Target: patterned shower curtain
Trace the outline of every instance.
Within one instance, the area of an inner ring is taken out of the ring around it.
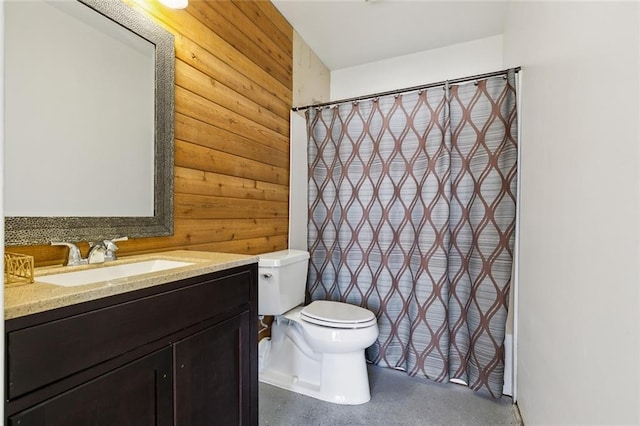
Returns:
[[[502,393],[504,365],[504,340],[513,254],[515,223],[517,156],[515,76],[512,69],[507,74],[461,85],[453,85],[307,111],[309,142],[309,250],[311,254],[308,288],[310,299],[338,300],[365,307],[377,314],[380,336],[367,353],[369,361],[441,382],[460,378],[473,389],[499,398]]]

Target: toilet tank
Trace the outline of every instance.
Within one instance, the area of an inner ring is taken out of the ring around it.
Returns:
[[[260,254],[258,264],[258,314],[263,315],[280,315],[297,306],[304,303],[306,283],[307,279],[309,252],[298,250],[288,249],[275,252]]]

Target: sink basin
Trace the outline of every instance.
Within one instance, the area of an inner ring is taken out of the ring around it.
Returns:
[[[191,265],[194,263],[179,261],[160,259],[149,260],[112,266],[105,266],[96,268],[36,277],[36,281],[51,284],[68,287],[77,286],[112,280],[177,268]]]

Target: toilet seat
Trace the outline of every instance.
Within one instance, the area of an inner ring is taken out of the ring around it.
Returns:
[[[378,324],[374,313],[362,307],[340,302],[330,301],[319,300],[321,301],[315,301],[303,308],[300,312],[300,316],[303,321],[326,327],[346,329],[357,329],[369,327]]]

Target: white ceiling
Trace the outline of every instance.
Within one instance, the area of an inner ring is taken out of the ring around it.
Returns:
[[[293,27],[330,70],[334,70],[487,37],[502,34],[504,21],[508,6],[508,1],[476,1],[383,0],[271,0]]]

